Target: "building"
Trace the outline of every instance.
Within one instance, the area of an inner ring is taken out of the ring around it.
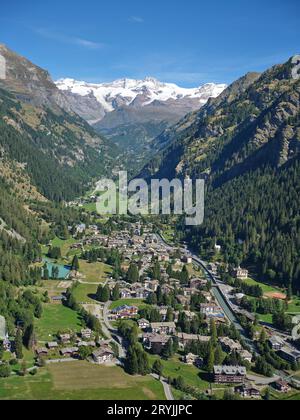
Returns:
[[[56,342],[49,342],[48,341],[47,346],[49,350],[54,350],[58,348],[58,343]]]
[[[71,340],[71,335],[69,334],[59,334],[59,339],[61,343],[65,344],[69,344]]]
[[[183,362],[189,365],[194,365],[199,368],[201,368],[202,367],[204,362],[202,358],[201,358],[197,355],[195,355],[191,353],[190,353],[186,355],[182,358]]]
[[[159,323],[152,323],[150,324],[150,328],[152,333],[161,334],[165,334],[170,335],[175,334],[176,330],[176,326],[174,322],[163,322]]]
[[[144,319],[140,319],[139,321],[138,319],[138,325],[140,329],[144,330],[149,329],[150,325],[150,322],[148,320]]]
[[[64,357],[72,357],[76,355],[77,355],[79,349],[77,348],[79,347],[71,347],[69,348],[64,348],[60,350],[60,354]]]
[[[242,347],[240,343],[233,340],[227,337],[221,337],[219,340],[220,343],[223,350],[228,353],[237,352],[242,350]]]
[[[239,366],[214,366],[214,382],[220,384],[227,384],[244,383],[246,378],[247,372],[245,367]]]
[[[260,391],[256,388],[244,385],[235,388],[235,393],[240,395],[241,397],[246,398],[261,398]]]
[[[200,305],[200,312],[208,318],[220,318],[224,317],[224,314],[221,308],[216,304],[212,302],[210,303],[204,303]]]
[[[163,349],[171,338],[170,336],[157,334],[149,333],[150,334],[145,334],[142,336],[143,340],[143,344],[146,349],[150,350],[155,354],[160,354]]]
[[[182,333],[181,332],[176,334],[177,337],[180,345],[183,347],[184,347],[192,342],[209,343],[209,342],[211,339],[211,337],[209,336],[199,336],[201,335]]]
[[[130,306],[124,305],[119,307],[118,307],[115,309],[111,311],[111,312],[113,316],[114,317],[118,319],[124,319],[133,318],[137,317],[138,313],[138,308],[134,306]]]
[[[48,352],[49,353],[47,348],[38,348],[37,350],[36,348],[36,353],[38,357],[44,357],[48,356]]]
[[[300,352],[294,348],[286,346],[279,351],[280,358],[281,357],[291,363],[298,363],[300,360]]]
[[[235,278],[243,280],[244,279],[248,279],[249,277],[249,271],[247,269],[243,269],[240,267],[233,269],[231,275]]]
[[[252,363],[253,356],[252,355],[249,351],[243,349],[237,352],[240,355],[241,359],[249,363]]]
[[[111,349],[107,347],[103,347],[103,348],[98,349],[92,353],[92,357],[94,362],[97,364],[102,364],[109,363],[113,362],[114,358],[114,354],[112,350]]]
[[[270,337],[268,341],[274,351],[278,351],[282,349],[285,345],[285,343],[283,339],[280,337],[275,335],[271,337]]]
[[[82,339],[90,340],[92,338],[92,334],[93,334],[91,329],[82,329],[81,331],[81,335]]]
[[[279,380],[273,383],[272,386],[278,391],[284,393],[288,393],[290,391],[290,387],[288,383],[282,379],[279,379]]]

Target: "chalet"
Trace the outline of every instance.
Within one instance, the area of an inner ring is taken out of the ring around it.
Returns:
[[[150,325],[150,322],[148,320],[144,319],[140,319],[139,321],[138,319],[138,325],[140,329],[144,330],[149,329]]]
[[[209,342],[211,338],[210,336],[203,336],[195,334],[189,334],[180,332],[176,334],[176,335],[179,341],[179,345],[183,346],[184,347],[192,342],[209,343]]]
[[[103,348],[98,349],[92,353],[92,357],[94,362],[97,364],[102,364],[109,363],[113,362],[114,358],[114,354],[112,350],[107,347],[103,347]]]
[[[164,284],[161,288],[162,293],[167,295],[172,293],[173,291],[174,293],[174,287],[168,284]]]
[[[230,353],[240,351],[242,350],[242,347],[240,343],[233,340],[227,337],[221,337],[219,340],[220,343],[222,348],[226,353]]]
[[[243,269],[240,267],[233,269],[231,273],[232,277],[243,280],[249,278],[249,271],[247,269]]]
[[[244,386],[239,386],[235,388],[235,393],[239,395],[244,398],[260,398],[260,391],[256,388],[250,386],[242,385]]]
[[[159,284],[159,281],[157,280],[146,280],[144,283],[145,288],[146,288],[151,291],[156,292],[158,288]]]
[[[190,304],[191,298],[186,296],[181,295],[177,295],[176,298],[179,303],[184,306],[188,306]]]
[[[48,341],[47,346],[49,350],[54,350],[58,348],[58,343],[56,342],[49,342]]]
[[[175,333],[176,331],[176,326],[174,322],[162,322],[160,323],[152,323],[150,324],[150,328],[152,333],[163,334],[171,335]]]
[[[195,355],[191,353],[187,354],[188,355],[183,356],[183,362],[189,365],[194,365],[199,368],[201,368],[202,367],[204,362],[202,358],[201,358],[197,355]]]
[[[223,313],[221,308],[216,304],[212,302],[210,303],[204,303],[200,305],[200,312],[204,315],[209,318],[213,318],[224,317],[224,313]]]
[[[198,294],[201,292],[197,289],[193,288],[189,288],[185,287],[187,288],[183,288],[183,292],[184,296],[188,297],[188,296],[190,297],[196,294]]]
[[[281,357],[291,363],[299,363],[300,359],[300,352],[294,348],[288,346],[284,346],[279,352],[280,357]]]
[[[47,348],[39,348],[35,350],[37,351],[36,352],[37,356],[42,357],[48,356],[49,351],[48,350]]]
[[[279,379],[279,380],[273,383],[272,386],[278,391],[284,393],[288,393],[290,391],[290,387],[288,383],[282,379]]]
[[[239,366],[214,366],[214,382],[220,384],[225,384],[244,383],[246,378],[247,372],[245,367]]]
[[[274,351],[278,351],[282,349],[285,345],[285,343],[283,339],[280,337],[275,335],[271,337],[270,337],[268,341]]]
[[[69,334],[59,334],[59,336],[58,336],[61,343],[64,344],[69,344],[71,341],[71,335]]]
[[[125,305],[118,307],[111,311],[113,316],[118,319],[135,318],[138,314],[138,308],[134,306],[130,306]]]
[[[60,350],[60,354],[64,357],[72,357],[76,355],[77,355],[79,349],[77,348],[79,347],[73,347],[71,348],[64,348]]]
[[[87,339],[88,340],[92,338],[92,334],[93,334],[91,329],[82,329],[81,332],[81,336],[83,339]]]
[[[123,289],[120,291],[121,299],[130,299],[132,296],[132,291],[129,289]]]
[[[249,351],[242,349],[243,350],[239,350],[237,353],[240,355],[241,359],[249,363],[252,363],[253,356],[252,355]]]
[[[157,334],[149,333],[150,334],[145,334],[142,336],[143,340],[143,344],[146,349],[150,350],[155,354],[160,354],[163,349],[171,338],[170,336]]]
[[[85,341],[79,341],[77,344],[78,348],[83,347],[96,347],[96,342],[94,341],[89,341],[91,342]]]
[[[199,289],[206,286],[207,285],[207,281],[206,279],[194,278],[195,279],[191,279],[189,284],[191,288]]]
[[[147,299],[150,293],[150,291],[145,289],[146,288],[140,287],[142,288],[136,289],[136,291],[134,293],[136,298],[141,299]]]

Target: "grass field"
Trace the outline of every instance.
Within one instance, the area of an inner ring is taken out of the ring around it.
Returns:
[[[112,267],[103,263],[98,262],[96,263],[88,263],[87,261],[81,260],[80,261],[80,273],[81,273],[85,276],[84,281],[88,282],[92,282],[99,283],[104,282],[107,278],[107,277],[111,276],[113,269]]]
[[[75,243],[77,241],[73,238],[71,238],[67,240],[62,240],[56,237],[51,243],[53,247],[57,247],[61,248],[62,256],[65,257],[67,256],[68,252],[70,249],[71,245]]]
[[[135,306],[141,309],[149,306],[144,300],[140,299],[120,299],[120,300],[113,302],[110,308],[110,309],[114,309],[120,306],[126,305],[131,306]]]
[[[77,302],[80,303],[95,303],[95,295],[97,291],[98,285],[96,284],[82,284],[80,283],[74,290],[74,296]]]
[[[81,322],[78,314],[70,309],[66,307],[61,304],[48,304],[44,306],[43,317],[35,322],[37,336],[39,341],[46,341],[50,340],[54,338],[58,331],[64,331],[71,330],[75,332],[79,332],[81,328]]]
[[[164,400],[165,396],[161,383],[149,377],[132,377],[124,373],[122,369],[118,367],[105,367],[89,364],[85,362],[75,362],[73,363],[68,363],[52,365],[38,372],[37,376],[16,377],[12,377],[8,379],[0,380],[0,399],[15,400],[121,400]]]
[[[282,290],[278,288],[273,287],[269,285],[262,283],[250,278],[247,279],[243,281],[248,285],[259,286],[260,286],[263,291],[264,295],[266,293],[273,293],[282,292]]]
[[[207,380],[206,376],[207,374],[194,366],[190,366],[180,362],[178,355],[167,361],[163,360],[157,356],[149,355],[150,359],[152,363],[159,358],[164,366],[163,375],[165,377],[178,378],[176,377],[182,376],[188,385],[192,386],[204,391],[209,388],[210,384]]]

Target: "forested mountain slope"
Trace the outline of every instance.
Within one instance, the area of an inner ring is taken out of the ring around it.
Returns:
[[[27,60],[13,53],[6,48],[2,46],[0,52],[7,60],[7,79],[1,80],[0,89],[0,137],[1,157],[8,160],[15,161],[24,166],[32,182],[41,194],[52,200],[69,200],[81,193],[92,178],[99,177],[107,172],[111,166],[112,159],[115,155],[115,147],[100,136],[82,119],[72,111],[66,112],[63,93],[59,91],[46,72],[35,66]]]
[[[243,263],[255,269],[258,274],[278,283],[286,285],[293,281],[294,288],[300,289],[299,269],[300,251],[300,219],[299,215],[300,201],[299,195],[300,183],[299,161],[300,143],[300,81],[292,79],[292,65],[291,60],[285,64],[276,66],[261,75],[249,74],[232,85],[217,99],[212,100],[198,112],[189,115],[176,126],[162,134],[156,141],[157,146],[164,146],[163,151],[144,168],[143,175],[148,177],[154,174],[158,177],[190,176],[194,178],[205,178],[207,182],[206,213],[204,225],[196,229],[187,230],[183,227],[184,235],[204,251],[213,250],[216,241],[222,244],[226,260],[235,264]]]

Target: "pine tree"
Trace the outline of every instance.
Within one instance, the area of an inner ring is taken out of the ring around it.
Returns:
[[[118,284],[117,283],[112,292],[112,301],[116,301],[120,299],[120,289]]]
[[[17,359],[19,360],[23,359],[23,335],[21,329],[18,329],[16,334],[15,341],[15,351]]]

